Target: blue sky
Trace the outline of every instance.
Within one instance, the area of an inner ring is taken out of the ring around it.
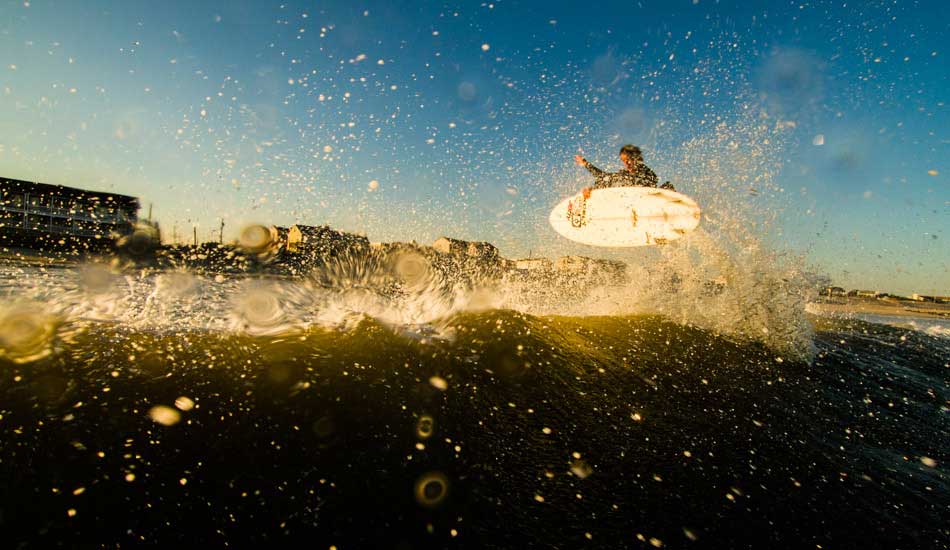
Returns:
[[[682,0],[659,2],[364,2],[0,2],[0,175],[133,194],[152,206],[166,236],[190,234],[194,223],[208,240],[224,218],[229,239],[247,222],[326,224],[367,234],[371,240],[432,240],[441,235],[496,242],[507,257],[602,252],[563,241],[546,225],[549,208],[589,180],[570,160],[579,151],[604,168],[617,167],[616,151],[624,142],[640,143],[657,174],[699,200],[712,220],[728,217],[759,229],[769,246],[804,256],[805,263],[847,287],[950,294],[950,210],[946,43],[950,42],[950,19],[940,2],[725,2]],[[620,256],[634,262],[650,262],[657,251],[632,250]]]

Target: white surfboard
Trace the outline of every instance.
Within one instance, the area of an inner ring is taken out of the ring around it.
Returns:
[[[589,198],[585,200],[582,194],[567,198],[555,207],[549,218],[552,227],[561,235],[571,240],[592,246],[613,247],[628,247],[664,244],[682,237],[697,227],[701,217],[701,210],[695,201],[686,195],[667,189],[647,187],[618,187],[592,190]]]

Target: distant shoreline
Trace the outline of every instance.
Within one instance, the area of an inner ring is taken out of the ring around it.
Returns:
[[[876,300],[843,298],[835,300],[834,302],[824,301],[813,302],[808,304],[809,311],[818,314],[863,314],[942,319],[950,319],[950,305],[945,304],[923,303],[902,300],[891,302]]]

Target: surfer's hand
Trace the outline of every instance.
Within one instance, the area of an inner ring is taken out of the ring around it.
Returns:
[[[587,162],[581,155],[574,155],[574,160],[576,164],[581,166],[585,166]]]
[[[591,192],[591,188],[587,187],[584,187],[581,192],[585,200],[590,198]]]

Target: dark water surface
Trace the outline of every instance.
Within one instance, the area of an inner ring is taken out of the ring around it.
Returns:
[[[950,420],[948,416],[950,339],[868,323],[816,319],[817,357],[809,364],[787,359],[757,344],[739,343],[658,317],[539,317],[497,310],[456,316],[454,341],[409,339],[368,320],[350,332],[319,329],[277,337],[249,337],[197,331],[135,332],[102,323],[71,331],[50,356],[20,365],[6,358],[0,368],[0,476],[4,494],[0,522],[5,547],[176,545],[336,548],[610,548],[641,547],[942,548],[950,541]]]

